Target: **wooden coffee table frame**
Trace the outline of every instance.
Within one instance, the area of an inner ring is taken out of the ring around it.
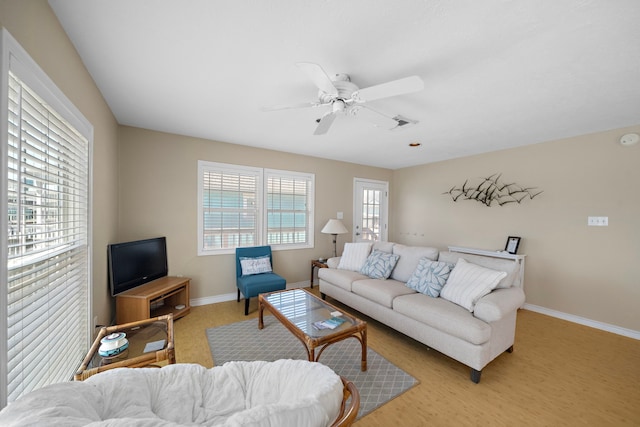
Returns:
[[[265,308],[296,337],[302,342],[305,347],[309,361],[317,362],[325,349],[332,344],[351,337],[355,338],[360,342],[362,350],[361,365],[361,371],[367,371],[367,323],[324,301],[312,293],[305,289],[290,289],[288,290],[279,291],[259,295],[258,299],[259,319],[258,328],[263,329],[264,327],[263,316]],[[350,319],[353,323],[350,327],[339,327],[335,333],[329,333],[321,337],[312,337],[308,335],[294,324],[274,306],[267,299],[269,295],[296,291],[304,291],[312,298],[317,300],[321,305],[325,306],[331,311],[339,311],[343,317]],[[316,354],[316,349],[320,350]]]

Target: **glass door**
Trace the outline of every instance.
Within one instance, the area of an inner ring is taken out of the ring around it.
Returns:
[[[354,181],[354,229],[353,242],[360,242],[369,241],[371,242],[387,240],[388,226],[388,182],[356,178]]]

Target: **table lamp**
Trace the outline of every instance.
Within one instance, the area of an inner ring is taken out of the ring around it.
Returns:
[[[337,256],[336,243],[338,234],[343,234],[348,233],[348,231],[341,221],[337,219],[330,219],[321,231],[321,233],[334,235],[333,236],[334,251],[333,256],[335,257]]]

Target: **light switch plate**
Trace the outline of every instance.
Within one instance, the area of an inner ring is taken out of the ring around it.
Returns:
[[[608,226],[608,217],[604,216],[604,217],[589,216],[588,219],[588,226]]]

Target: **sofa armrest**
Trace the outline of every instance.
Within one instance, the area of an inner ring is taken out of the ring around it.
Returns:
[[[509,313],[517,310],[525,302],[525,295],[521,288],[512,287],[505,289],[497,289],[480,299],[475,306],[474,313],[475,317],[486,322],[491,322],[499,320]]]
[[[329,268],[334,268],[334,269],[338,267],[341,257],[332,257],[327,260],[327,264]]]

